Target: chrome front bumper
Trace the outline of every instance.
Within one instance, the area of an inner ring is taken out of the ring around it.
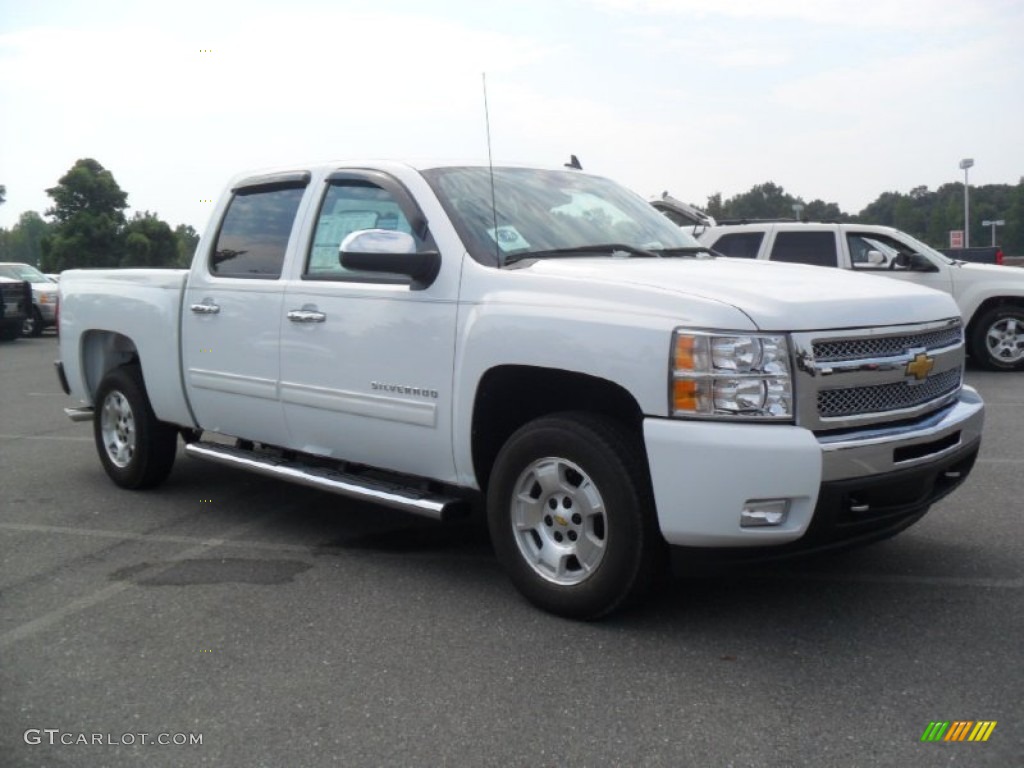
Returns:
[[[923,466],[953,454],[978,441],[981,437],[984,420],[984,404],[974,388],[964,386],[957,401],[934,414],[901,425],[853,430],[817,437],[823,453],[822,482],[880,475],[895,471]]]

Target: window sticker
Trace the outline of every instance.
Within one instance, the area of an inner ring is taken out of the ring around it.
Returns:
[[[498,245],[503,252],[526,250],[530,248],[530,244],[526,241],[514,226],[506,225],[501,226],[496,229],[488,229],[487,233]]]

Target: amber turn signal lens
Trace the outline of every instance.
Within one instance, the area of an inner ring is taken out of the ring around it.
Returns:
[[[678,380],[673,382],[673,406],[675,411],[696,412],[698,408],[698,385],[696,381],[688,380]]]
[[[694,336],[677,335],[675,343],[674,366],[676,370],[686,370],[690,371],[695,370],[695,363],[696,340]]]

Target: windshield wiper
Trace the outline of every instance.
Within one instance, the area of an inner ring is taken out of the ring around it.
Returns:
[[[620,243],[607,243],[572,247],[560,248],[511,254],[506,257],[503,263],[507,265],[527,259],[535,259],[599,255],[611,255],[620,252],[633,256],[651,258],[657,258],[659,253],[634,246]]]
[[[655,254],[667,257],[674,257],[679,256],[694,255],[702,253],[706,253],[713,256],[720,255],[710,248],[703,246],[682,246],[678,247],[672,247],[655,249]]]

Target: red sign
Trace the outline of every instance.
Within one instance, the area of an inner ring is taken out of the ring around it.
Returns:
[[[964,234],[963,230],[951,230],[949,233],[949,248],[964,248]]]

